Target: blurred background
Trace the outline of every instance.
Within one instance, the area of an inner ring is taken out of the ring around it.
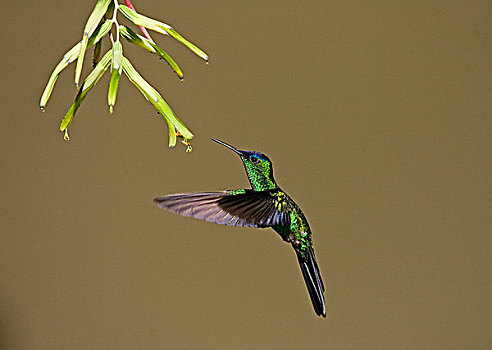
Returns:
[[[44,114],[38,108],[39,99],[51,72],[64,53],[78,41],[95,1],[2,1],[0,28],[2,33],[1,78],[1,126],[0,349],[489,349],[492,343],[491,132],[492,100],[492,3],[488,1],[416,1],[409,3],[386,1],[176,1],[134,0],[137,11],[170,24],[211,56],[209,66],[175,40],[151,32],[154,39],[171,54],[186,73],[182,84],[164,61],[124,42],[124,52],[144,77],[157,89],[196,136],[191,154],[181,145],[169,150],[166,123],[126,78],[122,78],[114,114],[109,116],[106,101],[109,74],[104,77],[85,99],[70,129],[71,141],[65,142],[57,126],[74,99],[73,64],[61,74]],[[327,318],[315,316],[293,251],[271,230],[225,227],[174,215],[156,207],[152,199],[170,193],[244,188],[249,185],[237,155],[208,140],[214,136],[240,148],[264,152],[274,161],[276,180],[302,208],[310,222],[319,265],[327,288]],[[91,68],[87,57],[84,76]]]

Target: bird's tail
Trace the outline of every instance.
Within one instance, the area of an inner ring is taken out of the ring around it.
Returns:
[[[326,310],[324,296],[324,287],[319,270],[315,257],[314,251],[312,247],[309,247],[309,251],[302,256],[301,252],[297,250],[296,251],[297,256],[302,273],[311,299],[316,315],[326,317]]]

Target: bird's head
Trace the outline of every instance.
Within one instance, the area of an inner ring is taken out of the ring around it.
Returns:
[[[239,155],[245,168],[249,180],[254,190],[265,190],[277,187],[274,180],[273,173],[273,166],[271,160],[264,154],[258,152],[250,151],[240,150],[220,140],[212,138],[212,140],[230,149]]]

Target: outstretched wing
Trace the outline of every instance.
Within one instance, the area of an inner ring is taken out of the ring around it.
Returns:
[[[267,227],[272,226],[290,226],[289,203],[285,198],[284,194],[276,190],[263,191],[243,190],[231,190],[233,191],[208,192],[168,195],[154,199],[160,207],[181,215],[192,217],[210,222],[231,226]]]

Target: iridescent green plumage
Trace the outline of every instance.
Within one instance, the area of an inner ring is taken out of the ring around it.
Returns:
[[[283,240],[291,244],[295,251],[316,314],[325,317],[326,311],[324,297],[324,287],[316,261],[311,238],[311,231],[306,218],[298,206],[276,183],[273,176],[273,167],[269,158],[261,153],[239,150],[219,140],[211,139],[214,141],[225,146],[238,154],[243,162],[252,189],[242,189],[217,192],[207,192],[169,195],[155,199],[159,206],[172,212],[219,224],[234,226],[245,226],[262,228],[271,227],[281,236]]]

